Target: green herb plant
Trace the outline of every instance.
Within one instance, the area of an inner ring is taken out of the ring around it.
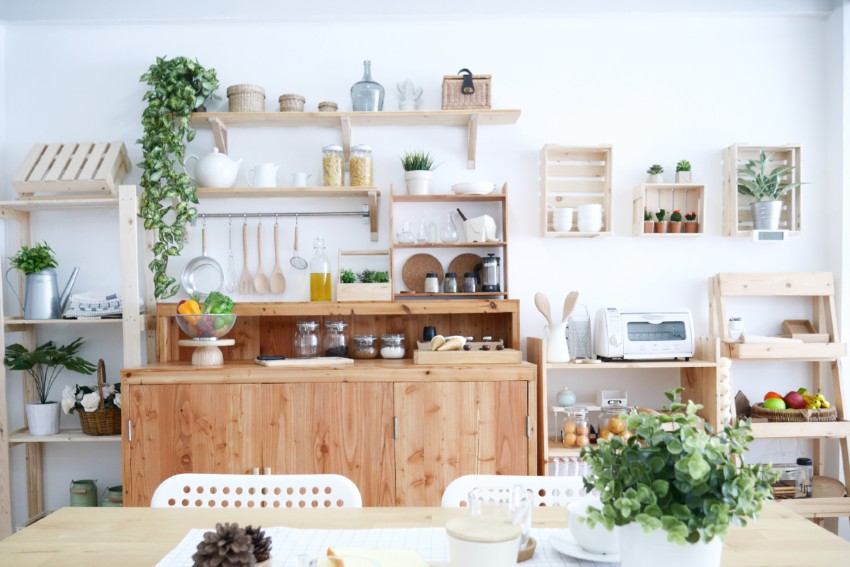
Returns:
[[[663,222],[666,215],[666,211],[663,209],[659,209],[655,214],[656,218],[658,222]]]
[[[682,222],[683,218],[682,214],[681,214],[680,210],[677,209],[672,212],[669,220],[672,222]]]
[[[78,338],[67,345],[57,346],[51,340],[30,351],[20,344],[13,344],[6,347],[4,363],[10,370],[23,371],[32,378],[35,384],[39,402],[43,404],[47,403],[50,391],[56,379],[63,369],[67,369],[77,373],[91,375],[96,370],[96,366],[90,362],[75,355],[83,344],[83,338]]]
[[[781,179],[790,174],[794,170],[794,166],[790,165],[778,166],[767,172],[767,169],[773,154],[766,155],[764,151],[760,151],[758,160],[748,160],[746,164],[738,168],[738,193],[747,196],[753,197],[755,201],[771,201],[779,199],[790,190],[800,186],[800,182],[781,183]]]
[[[664,170],[662,166],[659,164],[653,164],[648,168],[647,173],[648,174],[652,175],[663,174]]]
[[[58,264],[53,254],[52,248],[45,242],[41,244],[37,243],[31,247],[24,245],[10,260],[11,266],[21,271],[26,275],[37,273],[43,270],[51,268],[56,268]]]
[[[676,172],[690,172],[691,170],[691,165],[689,161],[687,160],[681,160],[677,163],[676,168]]]
[[[143,170],[140,183],[144,190],[140,198],[140,215],[144,220],[144,229],[156,231],[156,241],[153,246],[153,259],[148,265],[153,273],[155,297],[166,298],[175,295],[179,288],[176,278],[166,275],[169,257],[179,255],[182,249],[186,225],[197,217],[197,211],[192,205],[198,203],[194,185],[183,169],[185,147],[196,135],[190,124],[191,111],[210,97],[215,98],[214,93],[219,84],[215,70],[207,70],[196,61],[183,57],[168,59],[158,56],[156,61],[139,79],[150,87],[143,97],[147,105],[142,114],[143,135],[137,142],[142,146],[143,161],[137,165]]]
[[[592,526],[599,522],[609,529],[636,522],[647,532],[657,528],[666,531],[669,541],[681,544],[706,541],[725,536],[731,523],[746,525],[746,520],[757,517],[764,501],[772,497],[771,485],[778,477],[767,464],[748,465],[743,462],[743,455],[752,439],[749,421],[740,421],[724,427],[722,434],[714,434],[709,424],[703,424],[696,413],[703,407],[690,401],[686,404],[679,402],[682,389],[665,392],[671,402],[670,413],[644,413],[628,415],[625,426],[634,433],[625,441],[615,436],[582,449],[580,458],[589,465],[591,472],[584,480],[586,491],[597,490],[601,499],[602,509],[590,508],[588,521]],[[671,425],[673,431],[664,430]]]
[[[404,171],[431,171],[436,168],[436,166],[432,157],[429,153],[422,151],[412,151],[404,154],[401,158],[401,161]]]
[[[358,275],[359,279],[362,283],[389,283],[389,275],[387,271],[377,271],[366,269]]]
[[[340,282],[347,284],[356,283],[357,277],[354,272],[350,269],[342,269],[340,272]]]

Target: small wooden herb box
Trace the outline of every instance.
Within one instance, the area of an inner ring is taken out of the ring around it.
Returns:
[[[340,250],[338,266],[340,274],[343,268],[351,268],[344,262],[344,258],[386,256],[386,269],[389,275],[389,281],[385,283],[364,283],[360,282],[352,283],[337,282],[337,301],[344,302],[377,301],[393,301],[392,289],[391,256],[391,250],[357,251],[348,251]]]

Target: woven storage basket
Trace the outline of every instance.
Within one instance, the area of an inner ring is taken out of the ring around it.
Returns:
[[[243,84],[229,86],[227,89],[228,106],[229,112],[264,112],[265,108],[265,92],[263,88],[257,85]]]
[[[302,95],[294,94],[284,94],[279,97],[280,112],[304,112],[305,99]]]
[[[752,405],[751,410],[751,417],[756,418],[765,418],[770,422],[814,422],[837,421],[837,412],[834,408],[813,410],[803,409],[792,409],[778,410],[765,408],[761,402]]]
[[[470,93],[463,93],[463,86],[464,75],[444,76],[442,86],[442,110],[463,109],[491,109],[491,75],[470,75],[474,92]],[[465,69],[460,72],[468,71]]]
[[[100,400],[99,408],[93,412],[87,412],[81,409],[76,410],[80,418],[83,433],[94,436],[111,435],[116,435],[121,433],[121,410],[117,408],[105,408],[103,398],[101,395]],[[106,377],[105,364],[102,359],[98,361],[97,376],[97,382],[98,392],[102,393],[103,389],[107,384]]]

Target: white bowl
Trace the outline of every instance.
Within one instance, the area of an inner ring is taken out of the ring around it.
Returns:
[[[451,186],[451,190],[456,194],[489,194],[493,192],[496,186],[494,182],[488,181],[479,181],[477,182],[465,182],[456,184]]]
[[[592,528],[585,522],[578,519],[587,517],[587,510],[590,506],[601,510],[601,503],[595,499],[583,499],[567,504],[568,526],[571,533],[580,546],[586,551],[597,554],[619,554],[619,532],[616,526],[613,531],[607,530],[603,525],[597,524]]]

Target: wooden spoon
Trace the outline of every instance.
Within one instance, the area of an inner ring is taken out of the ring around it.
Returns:
[[[577,302],[579,294],[575,291],[572,291],[566,296],[563,309],[563,317],[562,322],[567,321],[575,306]]]
[[[550,313],[551,313],[551,309],[549,301],[546,295],[541,292],[537,292],[534,297],[535,304],[539,311],[545,318],[550,325],[553,323]]]
[[[269,280],[263,272],[262,251],[262,226],[261,221],[258,225],[258,268],[256,276],[254,280],[254,285],[255,289],[258,294],[265,294],[269,292]]]
[[[248,265],[248,226],[246,221],[243,225],[243,268],[239,283],[239,290],[240,294],[252,294],[254,290],[253,282]]]
[[[276,220],[274,227],[275,264],[269,281],[270,291],[274,294],[282,294],[285,289],[285,278],[280,264],[279,255],[279,226]]]

